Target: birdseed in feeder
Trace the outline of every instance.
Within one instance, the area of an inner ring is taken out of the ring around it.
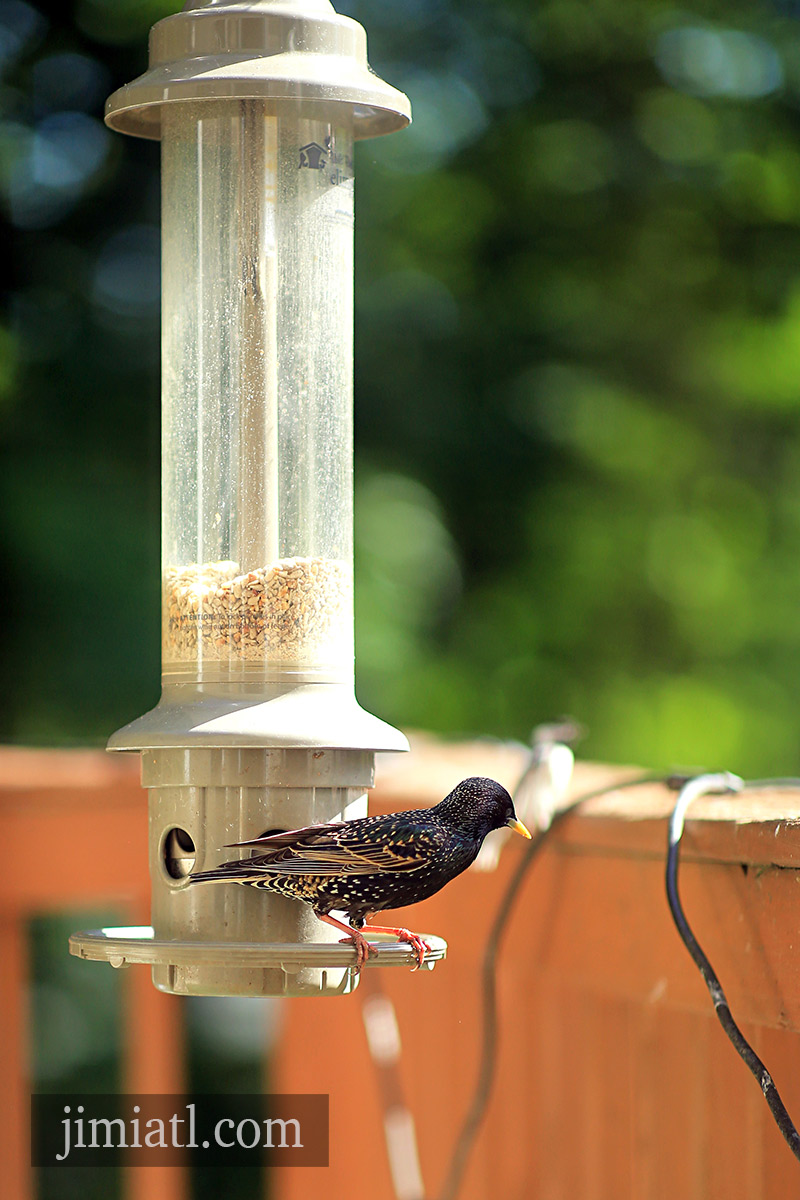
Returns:
[[[223,561],[167,568],[165,581],[164,630],[164,661],[224,660],[269,661],[294,664],[340,657],[343,632],[346,645],[352,608],[352,578],[346,562],[318,557],[284,559],[243,574],[237,562]]]

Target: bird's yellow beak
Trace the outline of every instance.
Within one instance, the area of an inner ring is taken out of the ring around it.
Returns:
[[[531,839],[531,835],[525,825],[516,818],[512,818],[506,822],[507,826],[525,838],[529,840]]]

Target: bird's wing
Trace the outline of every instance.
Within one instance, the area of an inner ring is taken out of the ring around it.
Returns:
[[[396,813],[388,817],[367,818],[335,825],[313,826],[248,843],[266,851],[232,865],[251,867],[269,874],[303,874],[330,876],[414,871],[424,866],[435,852],[440,851],[449,838],[446,829],[398,821]]]

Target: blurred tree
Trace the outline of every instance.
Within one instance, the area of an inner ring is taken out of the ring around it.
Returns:
[[[800,300],[795,265],[800,255],[800,9],[790,2],[692,0],[680,9],[654,0],[499,0],[351,0],[338,6],[366,24],[374,66],[412,96],[416,121],[405,133],[358,147],[356,396],[357,494],[357,664],[361,702],[397,724],[523,737],[536,721],[569,711],[589,726],[588,754],[655,765],[701,763],[752,772],[797,770],[800,564]],[[103,96],[144,67],[148,25],[178,7],[177,0],[83,0],[59,6],[0,0],[0,198],[6,223],[5,318],[0,334],[0,498],[3,538],[0,727],[5,738],[26,741],[96,741],[156,700],[158,672],[158,164],[155,146],[108,134],[101,122]]]

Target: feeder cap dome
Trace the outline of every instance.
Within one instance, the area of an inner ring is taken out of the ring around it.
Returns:
[[[365,138],[402,130],[411,120],[410,103],[405,94],[385,83],[368,67],[366,34],[359,22],[336,13],[329,0],[191,0],[182,11],[155,23],[150,33],[148,71],[114,93],[106,104],[105,122],[114,130],[136,136],[160,139],[162,108],[168,104],[225,99],[295,100],[312,109],[320,104],[342,106],[352,115],[355,138]]]

